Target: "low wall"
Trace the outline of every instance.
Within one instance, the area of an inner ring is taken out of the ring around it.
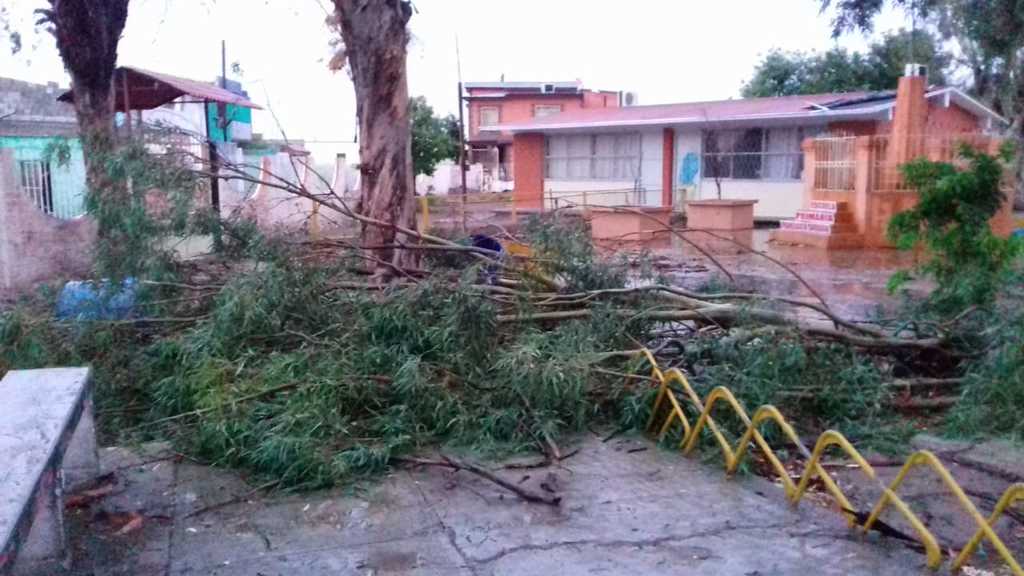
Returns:
[[[754,180],[723,180],[721,182],[722,200],[758,200],[754,207],[754,217],[758,219],[776,220],[794,217],[803,204],[804,198],[804,183],[800,180],[780,180],[776,181]],[[699,190],[699,200],[717,199],[717,188],[714,179],[702,179]]]
[[[8,150],[0,149],[0,296],[10,297],[29,290],[39,283],[70,277],[80,277],[88,274],[92,264],[92,253],[96,240],[96,225],[91,219],[84,217],[67,220],[58,219],[41,212],[21,190],[17,182],[13,154]]]

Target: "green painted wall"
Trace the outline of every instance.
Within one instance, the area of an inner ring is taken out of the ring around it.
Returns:
[[[84,203],[86,188],[86,173],[81,144],[78,139],[65,139],[58,137],[42,137],[0,136],[0,148],[9,148],[13,150],[15,162],[23,160],[41,160],[45,158],[47,146],[61,141],[66,140],[70,148],[70,161],[62,167],[54,157],[50,163],[51,182],[55,212],[62,214],[79,215],[84,213]],[[20,172],[15,173],[16,182],[20,179]]]
[[[250,109],[229,104],[225,105],[225,113],[227,121],[231,123],[242,123],[251,125],[252,121],[252,114]],[[211,140],[215,142],[222,142],[226,141],[224,130],[219,127],[217,120],[217,104],[207,104],[207,113],[211,136]]]

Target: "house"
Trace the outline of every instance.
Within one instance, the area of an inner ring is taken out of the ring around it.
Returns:
[[[253,139],[251,108],[232,103],[222,104],[201,101],[192,96],[186,94],[155,108],[141,111],[143,122],[148,125],[167,128],[194,135],[204,140],[208,136],[214,143],[229,142],[244,143]],[[248,101],[249,96],[240,83],[233,80],[222,80],[219,76],[213,83]]]
[[[469,82],[464,85],[468,105],[469,127],[467,144],[469,148],[469,164],[479,163],[483,165],[486,178],[508,182],[512,180],[514,156],[512,133],[489,130],[495,126],[505,124],[520,124],[557,114],[618,107],[622,104],[623,94],[618,92],[587,90],[578,79],[570,82]]]
[[[888,134],[895,129],[940,135],[987,132],[997,129],[1005,122],[999,115],[954,87],[927,87],[923,67],[917,66],[901,82],[900,90],[742,99],[646,106],[583,108],[520,121],[503,118],[480,131],[495,140],[511,134],[515,149],[514,196],[518,208],[541,210],[570,205],[627,205],[683,209],[687,200],[718,198],[756,200],[755,218],[774,220],[793,218],[807,203],[804,180],[805,165],[803,143],[809,138],[824,135],[866,136]],[[908,114],[916,115],[915,125],[899,121]],[[916,89],[904,90],[904,83]]]
[[[56,83],[38,84],[0,77],[0,149],[11,149],[15,181],[41,211],[49,215],[65,219],[75,218],[85,213],[85,166],[80,143],[77,137],[78,128],[74,108],[68,104],[56,100],[63,91]],[[66,162],[57,162],[52,152],[57,143],[67,143],[70,154]]]

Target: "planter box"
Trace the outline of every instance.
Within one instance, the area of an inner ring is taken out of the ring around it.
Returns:
[[[633,212],[619,211],[608,209],[593,208],[589,209],[592,239],[600,241],[606,241],[613,240],[627,242],[635,242],[649,240],[658,232],[664,231],[669,228],[672,211],[670,207],[639,208],[630,208],[639,211],[644,215]]]
[[[727,200],[709,199],[707,200],[694,200],[686,202],[687,222],[687,228],[711,230],[748,230],[753,229],[753,208],[758,200]]]

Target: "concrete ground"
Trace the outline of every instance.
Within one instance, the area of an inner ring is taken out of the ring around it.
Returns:
[[[114,476],[93,502],[76,502],[70,513],[76,575],[219,575],[224,576],[438,574],[486,575],[591,574],[690,574],[760,576],[791,574],[842,575],[924,574],[923,556],[891,542],[863,541],[847,529],[839,514],[807,502],[795,511],[785,504],[780,487],[758,478],[726,480],[718,463],[705,463],[657,448],[643,438],[625,438],[602,443],[597,436],[580,438],[579,451],[558,468],[502,469],[497,473],[532,491],[553,490],[563,497],[560,508],[523,502],[495,485],[464,472],[454,473],[436,468],[400,469],[358,490],[260,496],[234,473],[161,457],[159,445],[135,452],[117,448],[101,450],[104,468]],[[233,504],[207,509],[230,500]]]

